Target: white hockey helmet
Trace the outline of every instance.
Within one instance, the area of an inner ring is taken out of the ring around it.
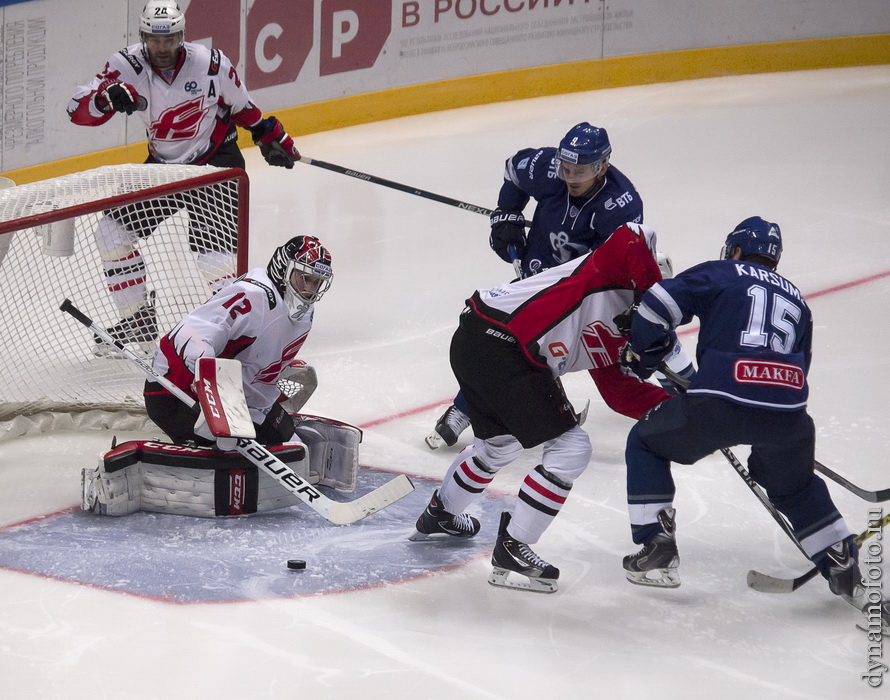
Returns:
[[[139,23],[140,35],[169,35],[180,33],[184,41],[185,21],[185,15],[175,0],[149,0],[141,12]]]

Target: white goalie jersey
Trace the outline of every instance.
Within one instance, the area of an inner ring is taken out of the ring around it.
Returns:
[[[312,326],[314,307],[298,320],[291,319],[286,305],[264,269],[256,268],[223,289],[206,303],[189,313],[177,326],[161,339],[152,362],[155,370],[194,397],[193,386],[197,359],[203,357],[234,358],[241,362],[244,393],[252,421],[262,425],[271,407],[282,396],[277,382],[300,350]]]
[[[77,88],[67,109],[71,122],[85,126],[98,126],[108,121],[115,114],[99,112],[94,99],[101,85],[110,79],[133,85],[147,107],[134,113],[144,124],[150,153],[156,161],[168,163],[206,164],[232,130],[232,123],[247,129],[262,120],[262,113],[252,102],[249,94],[229,59],[219,49],[209,49],[200,44],[184,42],[181,62],[171,71],[162,73],[153,69],[145,57],[141,42],[131,45],[111,56],[102,71],[87,85]]]

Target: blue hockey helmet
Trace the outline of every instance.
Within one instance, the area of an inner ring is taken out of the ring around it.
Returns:
[[[563,179],[567,179],[567,170],[576,180],[593,178],[598,174],[603,163],[608,161],[611,151],[611,147],[606,129],[593,126],[585,121],[574,126],[559,143],[556,156],[556,168],[558,176]]]
[[[608,158],[611,152],[611,147],[607,132],[604,128],[595,127],[585,121],[573,127],[560,142],[557,157],[566,162],[580,165],[597,163]]]
[[[777,224],[766,221],[760,217],[750,217],[739,223],[727,237],[721,253],[721,259],[731,259],[736,249],[740,249],[743,258],[752,255],[759,255],[773,261],[774,266],[778,264],[782,251],[781,229]]]

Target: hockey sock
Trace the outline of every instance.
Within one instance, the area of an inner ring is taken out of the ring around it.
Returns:
[[[460,514],[484,491],[497,473],[497,469],[493,469],[484,464],[477,456],[475,446],[471,445],[460,452],[449,468],[439,490],[440,501],[447,512],[454,514]]]
[[[111,217],[105,215],[96,228],[95,237],[105,273],[107,288],[122,317],[130,317],[145,304],[147,296],[146,285],[146,267],[141,254],[134,244],[135,236]]]
[[[536,543],[561,509],[571,490],[572,486],[545,469],[542,465],[538,465],[525,478],[518,493],[519,499],[509,529],[510,535],[521,542],[528,544]]]

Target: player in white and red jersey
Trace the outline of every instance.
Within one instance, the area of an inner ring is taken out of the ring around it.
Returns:
[[[195,363],[199,357],[233,358],[241,362],[244,393],[251,416],[257,427],[257,440],[266,444],[278,444],[290,440],[295,432],[292,419],[278,402],[282,397],[277,382],[305,341],[313,323],[314,305],[330,286],[333,277],[330,254],[315,237],[301,235],[293,238],[275,251],[266,269],[253,269],[194,310],[161,339],[152,362],[152,367],[194,398]],[[196,434],[193,428],[200,412],[187,406],[157,383],[147,381],[144,394],[148,416],[176,443],[191,440],[201,445],[214,444],[209,435]]]
[[[640,415],[669,397],[663,389],[623,373],[617,363],[626,341],[614,320],[631,306],[636,295],[662,279],[656,259],[654,230],[646,226],[630,222],[618,228],[598,250],[528,278],[475,292],[469,300],[451,344],[451,365],[468,405],[474,440],[451,464],[441,485],[418,520],[413,541],[435,536],[473,537],[480,529],[479,521],[464,512],[503,467],[515,460],[524,449],[543,444],[542,463],[529,472],[522,484],[514,514],[503,513],[489,583],[546,592],[555,592],[559,571],[530,550],[563,506],[574,482],[585,469],[593,452],[589,437],[581,427],[557,379],[567,372],[591,370],[605,399],[622,402]],[[519,581],[509,578],[510,571],[522,575]]]
[[[84,126],[101,126],[118,113],[137,116],[145,126],[149,153],[146,163],[171,163],[245,168],[245,162],[237,144],[237,125],[250,131],[268,164],[292,168],[300,154],[276,117],[263,118],[229,59],[220,50],[185,41],[185,16],[174,0],[149,0],[140,16],[140,42],[129,46],[111,56],[105,66],[88,84],[77,88],[67,108],[71,122]],[[187,193],[152,202],[150,213],[147,205],[126,207],[102,219],[95,233],[106,276],[106,285],[123,319],[108,332],[116,339],[148,350],[157,336],[156,313],[147,286],[147,267],[136,245],[138,239],[134,222],[139,221],[139,231],[151,231],[166,218],[185,206],[189,212],[189,246],[198,255],[198,264],[214,291],[232,280],[218,274],[234,258],[235,226],[222,224],[196,214],[202,207],[190,206],[199,195]],[[222,216],[221,220],[234,221],[234,216]],[[217,204],[232,209],[226,201]]]

